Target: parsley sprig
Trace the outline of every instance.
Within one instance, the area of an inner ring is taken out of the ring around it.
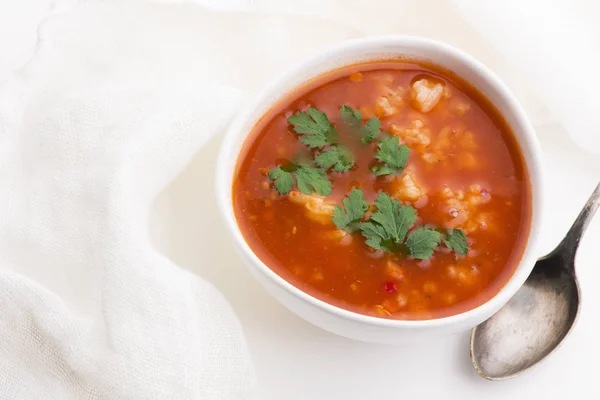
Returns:
[[[424,226],[414,229],[410,234],[408,233],[417,220],[417,210],[409,205],[401,205],[398,200],[394,199],[385,193],[380,193],[374,204],[376,209],[366,222],[361,222],[369,208],[368,204],[364,199],[364,193],[359,189],[354,189],[343,201],[344,208],[336,206],[332,219],[336,226],[351,233],[360,230],[365,239],[368,246],[374,249],[394,253],[407,253],[412,257],[418,259],[428,259],[433,255],[435,247],[440,244],[442,236],[438,231]],[[458,228],[448,232],[444,243],[458,254],[465,255],[468,250],[468,243],[464,232]]]
[[[464,231],[457,229],[448,230],[448,233],[445,238],[444,242],[448,248],[454,250],[457,254],[464,255],[468,253],[469,248],[469,244],[466,237]]]
[[[300,137],[300,141],[311,149],[319,151],[315,158],[315,163],[320,167],[326,170],[332,168],[334,172],[343,173],[348,171],[355,165],[355,160],[351,151],[343,145],[335,128],[325,113],[315,108],[310,107],[306,111],[298,112],[287,119],[292,126],[294,130]],[[375,117],[362,124],[362,113],[357,109],[355,110],[345,105],[340,108],[340,117],[343,123],[360,134],[360,139],[363,144],[371,143],[381,132],[380,121]]]
[[[362,113],[358,110],[345,105],[340,108],[340,116],[342,121],[359,133],[363,144],[371,143],[381,132],[381,125],[378,118],[372,118],[361,125],[362,119]]]
[[[315,163],[320,167],[326,170],[333,167],[333,171],[341,173],[346,172],[352,168],[355,162],[353,154],[346,146],[342,145],[338,134],[333,125],[329,120],[326,114],[314,108],[309,108],[304,112],[299,112],[288,118],[288,122],[293,126],[294,130],[300,137],[300,141],[311,149],[320,150],[315,159]]]
[[[408,231],[417,219],[416,210],[410,206],[401,206],[398,200],[392,199],[387,193],[380,193],[376,199],[375,204],[377,211],[373,212],[369,220],[361,225],[361,232],[366,239],[366,244],[375,249],[391,252],[396,252],[400,250]]]
[[[324,170],[317,168],[304,165],[300,165],[294,163],[290,163],[275,168],[269,172],[268,177],[274,181],[274,188],[281,194],[286,194],[291,191],[296,183],[301,192],[309,195],[315,192],[320,195],[325,196],[331,194],[332,186]]]
[[[329,120],[326,114],[315,108],[308,108],[306,112],[299,112],[289,117],[288,122],[293,126],[294,130],[300,137],[300,141],[304,144],[313,149],[335,144],[339,142],[339,138],[335,129]]]
[[[412,257],[419,259],[428,259],[433,255],[435,247],[439,245],[441,237],[440,233],[432,229],[421,227],[413,231],[408,237],[405,244],[409,250]]]
[[[336,205],[333,212],[332,220],[337,227],[351,233],[358,230],[360,222],[369,208],[369,204],[365,200],[362,190],[354,188],[349,194],[349,195],[342,200],[343,206]]]
[[[325,169],[328,169],[332,167],[335,172],[339,172],[341,173],[346,172],[351,169],[355,162],[352,153],[344,146],[332,146],[331,148],[320,153],[315,158],[315,163],[319,166]]]
[[[315,192],[320,195],[325,196],[331,194],[332,187],[326,173],[326,169],[333,167],[336,172],[344,172],[350,169],[354,163],[352,155],[339,145],[339,137],[334,127],[329,120],[326,114],[315,108],[309,108],[304,112],[299,112],[289,117],[288,122],[293,126],[294,130],[300,137],[300,141],[311,149],[322,149],[329,146],[328,149],[319,153],[314,161],[319,168],[315,167],[310,155],[300,151],[294,161],[277,167],[268,172],[268,176],[274,183],[274,188],[282,195],[289,193],[296,184],[301,192],[309,195]]]
[[[400,145],[399,140],[397,136],[393,136],[386,138],[379,143],[379,150],[376,157],[381,163],[376,164],[372,169],[376,176],[400,174],[403,171],[407,164],[410,153],[410,149],[404,144]]]
[[[343,122],[347,124],[348,126],[356,128],[361,128],[362,114],[358,109],[355,110],[348,106],[345,105],[340,108],[340,116]]]

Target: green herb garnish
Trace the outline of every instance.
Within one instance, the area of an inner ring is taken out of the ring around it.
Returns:
[[[345,105],[340,108],[340,116],[343,122],[357,130],[360,134],[362,143],[367,144],[373,141],[380,133],[380,122],[378,118],[370,118],[361,128],[362,114],[358,109],[354,110],[350,107]]]
[[[273,180],[275,189],[281,194],[286,194],[291,191],[294,186],[294,178],[291,172],[287,171],[280,167],[278,167],[268,172],[269,179]]]
[[[393,136],[382,140],[379,144],[379,150],[376,156],[376,158],[384,164],[376,164],[372,169],[376,176],[388,175],[401,173],[404,169],[407,163],[410,153],[410,149],[404,144],[400,146],[398,136]]]
[[[380,134],[381,130],[381,125],[379,119],[375,118],[371,118],[366,122],[361,130],[362,136],[362,142],[366,144],[371,142]]]
[[[326,114],[315,108],[308,108],[306,112],[299,112],[288,118],[288,122],[294,127],[294,131],[301,136],[300,141],[311,148],[318,148],[338,143],[339,139],[337,133],[328,118]]]
[[[366,244],[373,248],[393,252],[400,249],[408,231],[416,220],[416,210],[410,206],[401,206],[398,200],[393,199],[385,193],[380,193],[375,202],[377,209],[371,216],[368,222],[362,223],[360,228],[364,237],[367,239]]]
[[[434,230],[421,227],[412,232],[408,237],[406,241],[406,246],[409,250],[411,256],[418,259],[429,259],[433,254],[435,247],[439,245],[441,236],[440,233]]]
[[[360,230],[369,247],[388,252],[407,254],[416,259],[429,259],[443,238],[440,232],[427,226],[422,226],[407,234],[418,218],[416,209],[409,205],[401,205],[399,201],[382,192],[378,196],[374,204],[376,209],[364,223],[370,204],[365,201],[363,190],[353,189],[342,201],[342,205],[336,205],[333,211],[332,221],[340,229],[350,233]],[[353,154],[342,142],[335,128],[324,112],[312,107],[288,117],[288,121],[299,136],[299,140],[309,148],[303,148],[295,155],[294,159],[269,171],[268,176],[273,182],[274,188],[282,195],[289,193],[295,186],[303,193],[310,195],[314,193],[325,197],[332,193],[332,185],[328,178],[326,171],[330,169],[339,173],[347,172],[356,164]],[[387,134],[381,135],[381,125],[379,119],[373,117],[363,124],[361,112],[345,105],[340,108],[340,119],[365,145],[378,139],[377,163],[371,169],[377,176],[401,174],[406,167],[410,154],[410,149],[404,144],[400,145],[399,137]],[[444,244],[450,249],[461,255],[466,255],[470,248],[464,231],[457,229],[450,229],[444,237]]]
[[[332,190],[332,186],[324,170],[317,168],[299,166],[296,172],[296,177],[298,188],[302,193],[308,194],[312,194],[313,190],[318,194],[324,196],[330,195]]]
[[[351,169],[354,164],[354,157],[348,148],[340,144],[340,140],[336,130],[329,120],[326,114],[315,108],[308,108],[307,112],[299,112],[288,118],[288,122],[294,127],[294,131],[300,135],[300,141],[312,149],[319,149],[323,150],[316,156],[315,161],[317,165],[325,169],[333,168],[334,172],[346,172]],[[354,121],[355,115],[350,109],[351,116],[346,115],[346,121]],[[360,126],[360,112],[358,112],[358,123]]]
[[[354,158],[351,152],[346,147],[337,145],[318,154],[315,159],[316,164],[324,169],[328,169],[332,167],[335,172],[339,172],[341,173],[346,172],[351,169],[354,164]]]
[[[343,122],[352,127],[360,128],[362,119],[362,113],[358,109],[354,110],[350,107],[345,105],[340,108],[340,116]]]
[[[429,259],[433,254],[434,249],[440,242],[441,234],[432,229],[420,227],[406,237],[409,230],[417,218],[415,209],[410,206],[401,206],[399,202],[385,193],[380,193],[375,203],[378,210],[371,215],[369,221],[362,223],[360,227],[363,235],[367,240],[366,244],[373,248],[390,252],[398,252],[406,248],[412,257],[419,259]]]
[[[360,222],[369,208],[369,204],[364,199],[364,194],[362,190],[358,189],[353,189],[348,196],[342,199],[343,207],[336,205],[333,212],[332,220],[337,227],[351,233],[357,230]]]
[[[299,190],[303,193],[310,195],[314,192],[320,195],[325,196],[331,194],[332,188],[331,183],[328,179],[324,170],[317,168],[289,163],[289,164],[275,168],[268,173],[268,177],[273,180],[275,189],[282,195],[287,194],[294,186],[295,180]]]
[[[460,229],[453,229],[449,230],[444,241],[445,245],[449,248],[453,250],[458,254],[462,255],[466,255],[469,249],[469,245],[465,233]]]

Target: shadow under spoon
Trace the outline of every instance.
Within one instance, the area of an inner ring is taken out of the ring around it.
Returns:
[[[490,380],[504,380],[517,376],[540,362],[555,350],[569,334],[576,322],[580,308],[580,291],[575,270],[575,258],[581,237],[600,204],[600,184],[599,184],[561,243],[548,255],[539,259],[525,283],[508,303],[489,319],[471,330],[470,355],[474,367],[481,376]]]

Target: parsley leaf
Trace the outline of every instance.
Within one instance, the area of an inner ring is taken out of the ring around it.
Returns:
[[[340,116],[343,122],[350,126],[359,128],[361,124],[362,117],[362,113],[358,109],[354,110],[350,107],[345,105],[340,108]]]
[[[294,184],[294,179],[291,172],[286,171],[280,167],[278,167],[268,172],[268,177],[272,180],[274,180],[274,186],[277,191],[281,194],[287,194],[293,188]]]
[[[384,163],[382,164],[375,165],[372,169],[376,176],[395,174],[400,173],[404,170],[410,154],[410,149],[404,144],[400,146],[398,136],[392,136],[381,141],[379,145],[379,149],[376,158]]]
[[[337,227],[348,232],[353,232],[357,229],[357,225],[363,217],[369,208],[369,204],[364,199],[364,194],[362,190],[358,189],[353,189],[348,196],[342,200],[343,208],[339,205],[336,205],[333,212],[332,220]]]
[[[441,234],[434,230],[421,227],[412,232],[408,237],[406,241],[406,245],[408,248],[412,257],[419,259],[429,259],[433,254],[434,249],[440,242]]]
[[[318,154],[315,160],[316,164],[322,168],[327,169],[332,168],[336,172],[347,172],[354,164],[354,158],[349,149],[339,144],[340,142],[338,135],[334,127],[329,120],[326,114],[314,108],[308,108],[306,112],[299,112],[288,118],[288,122],[293,125],[295,132],[301,135],[300,141],[311,149],[315,149],[330,146],[330,148]],[[356,117],[360,127],[360,112],[347,107],[342,115],[348,121],[352,120],[356,123]]]
[[[352,168],[354,164],[354,158],[350,151],[345,146],[334,146],[318,154],[315,159],[316,164],[321,167],[327,169],[333,167],[335,172],[345,172]]]
[[[280,194],[284,195],[291,191],[294,186],[294,175],[299,190],[304,193],[310,195],[314,190],[317,194],[325,196],[331,194],[332,189],[332,185],[323,169],[313,167],[305,165],[299,165],[292,162],[275,168],[268,173],[268,177],[274,181],[274,187]]]
[[[387,234],[384,228],[379,225],[375,224],[371,222],[366,222],[359,225],[363,236],[367,239],[365,243],[368,246],[378,250],[390,251],[390,252],[394,251],[393,245],[387,237]]]
[[[340,116],[343,122],[357,130],[360,134],[362,143],[367,144],[373,141],[380,133],[380,121],[376,118],[370,118],[361,128],[362,113],[358,109],[354,110],[350,107],[345,105],[340,108]]]
[[[361,131],[362,137],[361,141],[365,144],[372,142],[380,133],[382,131],[380,130],[381,126],[379,119],[375,118],[370,118],[364,125]]]
[[[397,171],[396,170],[385,165],[376,165],[372,168],[372,172],[374,172],[376,176],[390,175],[394,175]]]
[[[449,230],[444,241],[447,247],[453,250],[457,253],[461,255],[466,255],[469,249],[469,245],[465,233],[460,229],[453,229]]]
[[[328,179],[324,170],[317,168],[302,166],[298,166],[295,172],[298,188],[302,192],[306,194],[312,194],[313,190],[318,194],[324,196],[331,194],[332,188],[331,182]]]
[[[416,210],[410,206],[401,206],[398,200],[393,199],[385,193],[380,193],[375,202],[375,205],[378,210],[372,214],[369,221],[361,224],[361,229],[363,236],[367,238],[367,246],[392,252],[396,250],[403,242],[409,229],[416,220]]]
[[[416,210],[410,206],[401,206],[398,200],[393,199],[385,193],[380,193],[375,202],[375,205],[378,209],[378,211],[374,212],[370,219],[379,224],[387,231],[392,239],[398,243],[403,241],[410,227],[416,221]]]
[[[333,144],[338,142],[337,134],[333,126],[329,120],[326,114],[315,108],[308,108],[306,112],[299,112],[288,118],[288,122],[294,127],[294,131],[301,136],[300,141],[311,148],[317,148]]]

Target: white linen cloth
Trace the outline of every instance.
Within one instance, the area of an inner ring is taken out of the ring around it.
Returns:
[[[572,73],[573,57],[584,57],[587,71],[596,71],[598,32],[591,30],[593,18],[564,19],[567,1],[501,2],[502,6],[474,0],[356,1],[201,0],[185,2],[26,0],[0,4],[0,263],[0,399],[238,399],[250,397],[255,379],[242,331],[228,303],[211,284],[173,264],[156,250],[149,234],[149,214],[156,197],[210,138],[221,132],[240,102],[284,67],[334,43],[354,37],[383,34],[418,34],[443,40],[469,51],[495,69],[514,89],[536,123],[562,122],[576,144],[597,154],[600,144],[590,127],[598,126],[599,105],[592,76]],[[536,18],[542,6],[553,19]],[[568,54],[563,60],[550,40]],[[207,195],[212,196],[212,187],[200,181]],[[570,1],[569,12],[578,13],[576,3]]]

